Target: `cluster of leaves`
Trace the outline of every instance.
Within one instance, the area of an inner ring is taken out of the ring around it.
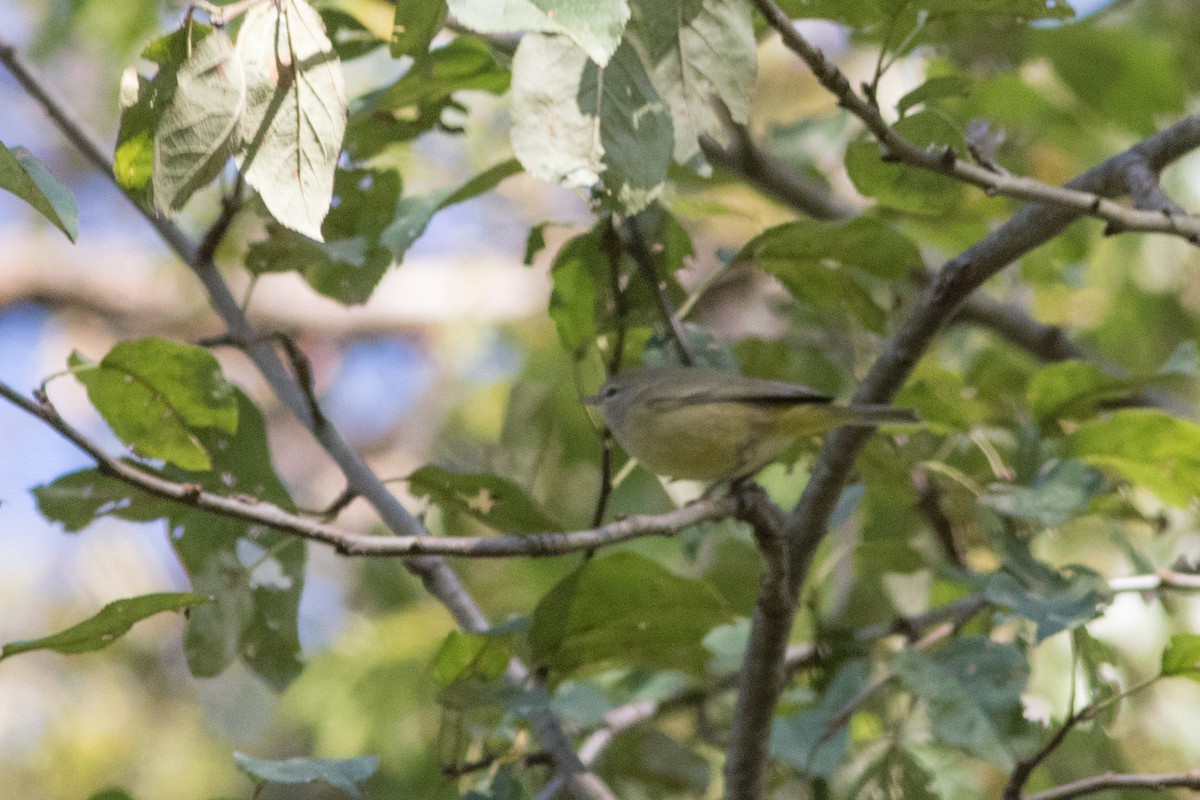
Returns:
[[[539,463],[533,473],[426,466],[409,476],[409,490],[436,506],[445,532],[476,525],[506,533],[565,530],[591,517],[598,448],[571,390],[534,390],[562,351],[594,374],[606,363],[671,360],[660,305],[692,305],[682,273],[699,255],[692,238],[726,215],[702,194],[732,176],[705,183],[703,145],[749,119],[761,30],[748,0],[614,0],[592,3],[397,2],[391,39],[381,39],[350,14],[287,0],[251,8],[236,35],[191,22],[142,51],[159,69],[150,79],[127,72],[114,172],[132,196],[172,214],[233,160],[273,220],[245,257],[251,273],[297,270],[317,291],[346,303],[364,302],[438,211],[487,191],[518,171],[585,192],[599,220],[554,255],[548,313],[559,343],[527,345],[526,383],[513,391],[499,443],[508,464]],[[831,525],[853,539],[851,588],[816,579],[802,629],[822,656],[789,686],[770,738],[781,797],[794,779],[815,782],[847,797],[958,797],[979,795],[978,765],[1011,772],[1046,736],[1022,705],[1038,649],[1070,638],[1085,707],[1112,708],[1120,697],[1105,675],[1123,656],[1088,633],[1114,598],[1104,574],[1124,566],[1148,574],[1165,563],[1149,543],[1162,509],[1193,504],[1200,481],[1200,424],[1144,403],[1157,392],[1192,392],[1200,321],[1176,287],[1150,289],[1126,266],[1137,252],[1076,228],[1022,261],[1019,279],[1040,308],[1070,324],[1091,283],[1103,282],[1110,303],[1079,326],[1080,339],[1125,369],[1075,359],[1048,364],[995,337],[955,330],[921,363],[896,402],[917,409],[927,424],[899,440],[878,436],[863,454]],[[431,660],[440,703],[469,741],[508,755],[465,796],[477,800],[525,797],[526,772],[516,767],[527,721],[545,699],[574,730],[598,729],[612,710],[640,701],[703,711],[620,733],[596,769],[629,796],[703,796],[720,760],[710,740],[732,715],[727,695],[715,690],[741,663],[762,564],[745,531],[724,523],[686,533],[683,546],[646,544],[541,573],[527,613],[484,634],[451,632]],[[1030,20],[1064,20],[1072,12],[1062,0],[881,0],[859,3],[789,0],[788,14],[837,21],[879,59],[871,93],[888,63],[926,48],[927,79],[891,104],[896,131],[917,144],[967,153],[969,121],[980,117],[1009,133],[994,155],[1009,169],[1056,180],[1152,130],[1156,116],[1180,113],[1200,88],[1200,68],[1179,76],[1145,34],[1088,22],[1033,28]],[[769,129],[765,144],[786,167],[819,180],[834,168],[811,151],[814,137],[844,157],[836,167],[872,205],[853,219],[785,221],[732,244],[721,268],[772,278],[784,291],[773,316],[785,334],[723,341],[705,332],[703,308],[684,327],[703,360],[750,374],[813,383],[836,395],[850,388],[856,350],[871,351],[897,326],[931,254],[955,254],[1012,211],[1009,203],[886,158],[838,114]],[[58,635],[4,646],[0,659],[33,649],[98,650],[150,613],[188,608],[184,648],[194,675],[215,676],[239,658],[278,690],[301,674],[296,614],[304,581],[304,546],[282,534],[153,497],[96,468],[69,474],[35,490],[40,510],[72,532],[105,515],[138,522],[163,519],[196,593],[134,597]],[[176,482],[296,509],[271,464],[262,415],[203,349],[153,338],[121,343],[95,363],[76,353],[68,366],[139,467]],[[380,155],[432,131],[455,133],[469,92],[510,93],[513,154],[461,186],[413,196]],[[0,182],[74,237],[74,210],[41,165],[20,151],[0,150]],[[968,599],[979,602],[951,639],[893,646],[870,634],[896,616]],[[354,794],[376,765],[360,761],[273,764],[238,758],[258,782],[324,781]],[[347,102],[337,62],[386,49],[409,64],[402,77]],[[611,514],[667,509],[672,501],[653,477],[639,468],[613,491]],[[1198,677],[1197,636],[1181,633],[1164,650],[1158,677]],[[504,675],[516,655],[545,677],[545,688],[513,688]],[[1047,542],[1078,537],[1094,541],[1082,554],[1052,559]],[[795,493],[798,477],[770,469],[762,480],[781,499]],[[717,286],[699,299],[715,308],[732,303]],[[529,235],[529,258],[545,244],[542,225]],[[818,561],[833,566],[844,553],[831,548]],[[1115,544],[1097,557],[1100,530]],[[1146,11],[1146,30],[1167,24]],[[442,35],[450,13],[459,36]]]

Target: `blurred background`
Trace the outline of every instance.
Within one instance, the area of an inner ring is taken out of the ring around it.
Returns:
[[[179,617],[165,614],[142,623],[108,651],[71,657],[35,652],[0,664],[0,796],[67,800],[119,785],[141,800],[249,796],[249,783],[233,768],[231,749],[263,757],[381,755],[388,777],[375,796],[455,797],[454,785],[438,772],[456,727],[438,711],[425,669],[452,621],[395,562],[353,563],[313,546],[301,612],[301,637],[309,668],[290,689],[277,696],[239,665],[209,681],[187,675]],[[262,224],[244,214],[217,257],[259,327],[291,334],[313,362],[316,386],[327,414],[384,477],[400,479],[425,463],[510,475],[568,525],[586,524],[598,483],[599,440],[575,398],[582,387],[546,313],[549,260],[562,242],[594,223],[582,197],[519,174],[490,193],[442,212],[365,305],[347,308],[316,294],[296,274],[266,275],[254,287],[237,264]],[[0,70],[0,142],[27,147],[73,190],[81,212],[76,246],[17,199],[0,193],[0,379],[25,390],[62,371],[72,349],[97,359],[120,339],[151,335],[193,340],[221,332],[198,284],[106,177],[93,172],[9,75]],[[89,462],[53,432],[5,404],[0,409],[0,642],[41,636],[89,616],[112,599],[188,586],[159,523],[141,526],[109,519],[73,535],[41,519],[27,490]],[[1200,284],[1195,253],[1176,239],[1120,237],[1094,244],[1095,225],[1076,229],[1001,278],[995,294],[1024,303],[1042,321],[1065,326],[1115,362],[1131,367],[1159,363],[1199,328]],[[108,143],[116,140],[119,76],[149,39],[177,26],[183,12],[173,4],[126,0],[0,0],[0,35],[36,61],[50,89]],[[850,207],[866,207],[841,168],[846,144],[858,132],[773,39],[763,47],[752,134],[798,170],[823,178]],[[1021,168],[1044,181],[1062,181],[1144,135],[1137,125],[1099,124],[1112,110],[1070,95],[1035,54],[1015,77],[1046,104],[1011,111],[1011,137],[1022,149]],[[703,283],[751,236],[796,214],[726,175],[707,181],[683,177],[668,203],[695,241],[686,281]],[[401,170],[407,195],[453,186],[510,156],[506,98],[464,91],[463,135],[433,132],[382,157]],[[344,488],[336,469],[302,429],[274,402],[246,360],[218,350],[227,374],[260,404],[269,422],[275,464],[301,507],[323,508]],[[732,273],[698,319],[722,336],[753,338],[758,344],[738,350],[744,364],[773,357],[789,318],[778,313],[778,288]],[[494,620],[525,612],[576,560],[462,564],[470,586]],[[1143,40],[1170,35],[1165,54],[1181,84],[1163,89],[1193,111],[1200,83],[1190,29],[1200,25],[1185,3],[1139,3]],[[871,359],[878,337],[818,332],[801,341],[803,378],[821,389],[844,394]],[[910,231],[925,238],[931,266],[971,243],[1011,206],[980,197],[970,218],[910,221]],[[1132,655],[1153,663],[1166,630],[1157,609],[1128,594],[1100,625]],[[1196,695],[1171,687],[1156,701],[1156,737],[1200,754],[1200,731],[1181,714]],[[1007,90],[1002,42],[967,41],[951,56],[980,74],[979,103]],[[835,25],[813,22],[806,30],[859,80],[870,76],[875,52]],[[62,414],[120,452],[72,378],[60,375],[49,390]],[[918,85],[943,56],[920,50],[891,69],[879,91],[883,106]],[[404,71],[384,50],[345,64],[351,97]],[[625,486],[615,508],[665,507],[663,488],[644,475]],[[195,237],[217,216],[219,191],[212,186],[193,201],[178,222]],[[393,8],[383,1],[334,2],[386,39]],[[1197,160],[1192,156],[1168,173],[1171,194],[1186,207],[1197,207]],[[752,590],[756,564],[752,547],[734,542],[721,555]],[[547,246],[528,267],[523,264],[529,229],[548,220]],[[374,523],[366,504],[353,503],[338,524],[365,531]],[[679,559],[677,543],[637,545],[665,560]],[[978,340],[958,339],[944,361],[954,365]],[[1111,4],[1074,0],[1080,18]],[[1063,653],[1048,647],[1046,668],[1061,667]],[[316,787],[293,791],[289,797],[323,797]],[[779,476],[780,492],[796,491],[795,481]],[[1184,551],[1195,543],[1178,536],[1170,546]]]

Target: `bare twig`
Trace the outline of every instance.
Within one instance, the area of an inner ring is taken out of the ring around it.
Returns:
[[[627,217],[622,224],[626,246],[655,299],[666,330],[666,336],[671,339],[683,364],[690,366],[696,364],[697,360],[691,344],[658,276],[653,256],[642,232],[637,217]]]
[[[802,36],[775,0],[755,0],[756,6],[781,37],[785,45],[804,60],[819,82],[838,99],[839,104],[861,120],[879,142],[888,159],[942,174],[981,188],[986,192],[1058,207],[1103,220],[1107,223],[1106,232],[1155,232],[1181,236],[1193,244],[1200,244],[1200,216],[1173,213],[1174,204],[1164,204],[1162,192],[1150,193],[1145,190],[1145,175],[1156,175],[1165,162],[1144,160],[1131,181],[1130,165],[1138,159],[1130,158],[1121,171],[1109,174],[1110,184],[1102,188],[1092,189],[1070,184],[1059,188],[1030,178],[1001,173],[959,158],[952,149],[927,149],[902,137],[884,119],[877,106],[857,94],[844,74]],[[1107,198],[1130,192],[1134,185],[1139,186],[1138,199],[1153,197],[1153,210],[1126,207]]]
[[[1127,774],[1105,773],[1064,784],[1054,788],[1022,796],[1022,800],[1066,800],[1111,789],[1151,789],[1160,791],[1170,788],[1182,788],[1200,791],[1200,769],[1188,772],[1157,774]]]

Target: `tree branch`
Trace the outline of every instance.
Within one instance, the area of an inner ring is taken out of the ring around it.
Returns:
[[[799,33],[786,13],[772,0],[755,0],[756,6],[781,37],[786,46],[804,60],[819,82],[837,98],[839,104],[861,120],[879,142],[887,159],[948,176],[980,188],[987,192],[1066,209],[1107,222],[1106,233],[1129,232],[1156,232],[1181,236],[1193,244],[1200,244],[1200,216],[1177,214],[1160,190],[1151,193],[1146,187],[1146,175],[1156,176],[1164,162],[1131,157],[1120,169],[1109,174],[1107,186],[1092,188],[1075,185],[1055,186],[1026,177],[1012,175],[963,160],[951,149],[932,150],[905,139],[888,124],[874,104],[854,91],[845,75]],[[1134,186],[1139,187],[1134,200],[1147,202],[1153,209],[1130,208],[1110,200],[1111,196],[1129,194]],[[1140,159],[1140,166],[1132,167]]]
[[[736,510],[736,501],[729,497],[712,500],[703,500],[664,514],[634,516],[587,530],[484,537],[402,536],[374,536],[355,533],[285,510],[270,503],[215,494],[191,484],[174,482],[106,454],[99,445],[64,420],[48,402],[35,402],[0,381],[0,396],[41,420],[94,459],[100,471],[140,491],[178,503],[331,546],[341,555],[406,557],[416,555],[448,555],[481,558],[558,556],[654,535],[669,536],[700,522],[727,517]]]
[[[1109,206],[1099,203],[1055,202],[1064,198],[1113,196],[1128,190],[1124,177],[1130,165],[1141,162],[1156,171],[1200,144],[1200,116],[1193,116],[1149,138],[1069,182],[1065,194],[1036,192],[1020,197],[1051,200],[1055,205],[1032,204],[1020,210],[1008,222],[949,262],[924,290],[912,311],[889,341],[852,399],[858,403],[885,403],[892,399],[936,336],[974,290],[1016,258],[1053,238],[1082,214],[1106,214]],[[755,671],[757,680],[743,680],[734,721],[734,733],[726,768],[726,798],[757,800],[762,797],[767,755],[760,742],[766,742],[782,686],[779,671],[762,666],[763,659],[774,659],[780,664],[795,610],[784,619],[755,615],[746,664]],[[827,524],[857,456],[870,435],[870,430],[843,428],[829,436],[801,498],[788,520],[790,594],[798,598],[817,548],[827,530]],[[846,79],[797,33],[790,20],[772,0],[754,0],[791,49],[795,50],[854,114],[862,112],[869,127],[879,120],[876,112],[850,90]],[[896,138],[886,125],[874,125],[873,132],[892,150],[911,145]],[[932,157],[917,148],[915,163],[926,163]],[[951,170],[958,161],[946,160]]]
[[[210,304],[224,322],[231,338],[247,343],[244,350],[283,403],[303,423],[341,469],[351,490],[369,502],[391,532],[400,536],[418,537],[428,534],[422,522],[408,512],[359,455],[323,417],[314,417],[304,390],[283,365],[274,349],[250,324],[210,256],[202,259],[199,252],[174,225],[132,200],[116,182],[106,150],[79,120],[66,111],[67,106],[48,90],[45,83],[6,40],[0,39],[0,60],[43,108],[62,132],[104,176],[109,177],[197,277],[207,292]],[[440,556],[411,556],[404,559],[405,567],[420,579],[424,587],[445,606],[459,626],[469,632],[482,632],[491,625],[456,573]],[[531,713],[531,726],[545,738],[540,740],[554,755],[559,773],[577,796],[594,800],[610,800],[614,797],[604,784],[585,771],[548,705],[543,703]]]
[[[1074,781],[1051,789],[1022,796],[1022,800],[1066,800],[1110,789],[1151,789],[1161,791],[1170,788],[1183,788],[1200,791],[1200,769],[1188,772],[1159,774],[1124,774],[1106,773]]]
[[[625,244],[656,302],[665,326],[665,334],[674,344],[682,364],[689,366],[698,363],[692,346],[658,276],[652,254],[647,244],[636,216],[626,217],[621,227],[625,235]]]

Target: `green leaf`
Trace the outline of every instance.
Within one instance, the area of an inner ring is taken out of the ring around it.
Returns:
[[[155,497],[134,488],[127,483],[93,468],[65,474],[49,484],[39,486],[32,489],[40,513],[49,520],[61,523],[67,532],[78,532],[99,517],[109,515],[135,522],[148,522],[166,516],[171,505],[171,501]]]
[[[303,0],[284,0],[280,3],[257,4],[245,15],[239,35],[238,47],[245,73],[247,98],[243,135],[247,144],[239,164],[246,182],[259,193],[268,210],[281,225],[320,241],[322,222],[330,208],[336,162],[340,154],[347,116],[345,90],[340,65],[319,15]]]
[[[239,769],[258,782],[291,785],[321,781],[355,798],[362,798],[361,786],[378,771],[378,757],[366,756],[348,759],[294,758],[280,760],[259,760],[235,751],[234,759]]]
[[[679,577],[646,558],[627,551],[589,561],[552,588],[536,606],[529,641],[534,661],[559,676],[569,674],[580,667],[616,661],[703,674],[709,655],[702,642],[710,630],[732,620],[721,599],[707,583]]]
[[[1054,463],[1039,475],[1033,486],[994,486],[979,501],[1009,517],[1028,520],[1049,527],[1061,526],[1087,508],[1090,502],[1105,486],[1104,475],[1076,459],[1065,459]]]
[[[106,605],[93,617],[53,635],[33,640],[12,642],[0,648],[0,660],[19,653],[37,650],[50,650],[65,654],[89,652],[106,648],[130,630],[136,622],[164,611],[177,611],[212,602],[212,598],[200,594],[184,593],[158,593],[114,601]]]
[[[606,763],[619,764],[622,779],[665,792],[670,796],[696,798],[705,796],[710,783],[711,771],[709,761],[694,749],[653,728],[638,727],[615,738],[606,753]]]
[[[808,260],[781,260],[770,260],[764,266],[765,271],[777,277],[797,301],[821,312],[838,322],[842,322],[847,316],[858,321],[869,331],[882,334],[886,325],[886,314],[869,293],[853,275],[845,271],[827,267],[818,261]]]
[[[1013,755],[1002,734],[996,712],[1014,708],[1019,711],[1019,690],[1023,687],[1026,675],[1023,659],[1010,646],[991,643],[979,637],[959,641],[952,660],[946,660],[939,656],[936,661],[915,649],[906,649],[897,654],[893,662],[893,669],[910,691],[925,701],[935,737],[942,742],[965,750],[1010,771],[1014,764]],[[1016,658],[999,656],[997,648],[1016,654]]]
[[[674,130],[674,160],[685,164],[700,154],[698,139],[703,135],[724,136],[727,124],[717,109],[722,108],[734,122],[744,123],[748,120],[757,67],[757,50],[751,15],[751,4],[745,0],[635,0],[635,11],[629,30],[643,46],[651,81],[670,109]]]
[[[198,437],[200,430],[211,428],[232,432],[238,425],[237,403],[232,387],[225,379],[215,358],[201,347],[155,338],[146,338],[119,343],[97,364],[88,363],[76,353],[70,359],[70,367],[87,389],[89,398],[119,438],[145,457],[164,460],[190,470],[205,470],[211,465],[211,458]]]
[[[472,36],[463,36],[417,59],[404,75],[387,87],[372,93],[356,103],[346,136],[346,148],[356,160],[360,160],[376,154],[393,144],[409,140],[435,127],[455,131],[442,117],[447,109],[466,110],[453,97],[459,91],[474,90],[500,94],[510,87],[510,71],[499,63],[487,43]]]
[[[173,95],[156,124],[154,133],[153,194],[157,209],[168,218],[182,208],[195,191],[213,180],[241,145],[241,123],[246,107],[247,87],[240,60],[231,40],[222,29],[192,45],[190,53],[177,68]]]
[[[598,270],[606,268],[601,228],[597,227],[568,241],[556,255],[551,272],[552,288],[549,303],[549,315],[554,322],[564,349],[578,359],[594,341],[599,328],[598,301],[600,293],[596,283]]]
[[[984,591],[985,598],[990,602],[1010,609],[1018,615],[1035,622],[1037,626],[1036,640],[1039,642],[1064,630],[1070,630],[1089,622],[1101,614],[1109,598],[1108,586],[1092,571],[1076,566],[1059,573],[1044,567],[1036,577],[1026,573],[1019,575],[1009,571],[994,572],[988,579]]]
[[[301,672],[298,611],[305,580],[306,549],[303,540],[256,525],[178,505],[170,507],[168,519],[171,541],[196,590],[216,597],[216,603],[195,609],[189,617],[185,637],[185,651],[192,674],[202,678],[218,675],[239,657],[274,689],[284,690]],[[179,482],[194,482],[215,493],[237,494],[269,502],[292,512],[296,509],[272,465],[264,420],[254,404],[239,390],[239,424],[234,436],[211,428],[202,434],[202,440],[214,459],[212,471],[196,474],[176,469],[166,469],[166,477]]]
[[[336,8],[324,7],[320,9],[320,14],[335,52],[340,60],[346,61],[358,58],[372,52],[386,43],[351,14]]]
[[[1139,136],[1154,133],[1159,119],[1184,113],[1188,95],[1186,84],[1175,65],[1177,56],[1171,47],[1152,35],[1131,29],[1116,30],[1084,22],[1079,24],[1032,32],[1032,41],[1050,62],[1056,73],[1100,120],[1118,125]]]
[[[426,465],[408,477],[409,488],[417,497],[427,497],[444,509],[468,515],[499,531],[507,533],[525,533],[563,530],[561,524],[549,517],[524,490],[511,481],[495,475],[457,473],[432,465]]]
[[[1086,361],[1068,360],[1045,366],[1034,375],[1027,389],[1027,395],[1031,410],[1041,423],[1057,419],[1077,419],[1094,414],[1098,403],[1127,395],[1141,388],[1141,382],[1121,379],[1111,376]]]
[[[1072,17],[1075,13],[1066,0],[919,0],[913,4],[903,0],[885,0],[885,8],[889,5],[894,9],[913,7],[917,10],[939,15],[953,14],[998,16],[1007,17],[1023,22],[1036,19],[1062,19]]]
[[[971,80],[962,74],[937,76],[929,79],[920,86],[904,95],[896,104],[897,112],[903,117],[907,111],[919,104],[946,97],[966,97],[970,92]]]
[[[91,795],[87,800],[134,800],[133,796],[120,789],[106,789]]]
[[[490,0],[448,0],[449,10],[461,24],[470,29],[483,34],[512,33],[523,31],[563,35],[570,39],[596,63],[604,67],[617,49],[626,24],[631,17],[627,0],[509,0],[500,4]]]
[[[156,133],[165,110],[172,105],[176,89],[178,71],[194,47],[199,47],[213,31],[211,27],[193,22],[168,35],[153,41],[144,48],[142,57],[158,65],[159,69],[153,79],[148,80],[139,75],[134,67],[127,68],[122,76],[120,98],[122,110],[113,167],[114,175],[119,185],[138,201],[148,206],[152,205],[152,184],[154,172]]]
[[[782,267],[799,262],[806,269],[827,266],[842,268],[857,268],[884,278],[909,278],[914,271],[923,269],[924,263],[916,243],[883,222],[865,216],[846,222],[828,222],[805,220],[786,223],[769,229],[755,237],[742,248],[734,260],[751,260],[773,274]]]
[[[1200,681],[1200,634],[1183,633],[1173,635],[1163,653],[1161,661],[1161,670],[1164,677],[1182,676],[1194,680]]]
[[[396,4],[391,45],[391,53],[394,58],[405,56],[418,58],[428,52],[431,41],[444,24],[447,13],[447,5],[445,0],[398,0]]]
[[[24,147],[5,148],[0,142],[0,189],[7,190],[26,202],[62,231],[72,242],[76,241],[78,230],[78,210],[73,196],[69,189]]]
[[[649,79],[632,45],[622,44],[604,68],[597,65],[566,37],[529,33],[522,38],[513,62],[512,112],[513,116],[512,142],[516,156],[532,175],[570,187],[591,187],[603,180],[606,201],[626,213],[635,213],[650,204],[663,190],[675,143],[670,112]]]
[[[473,790],[462,796],[461,800],[528,800],[528,795],[515,775],[514,766],[510,763],[503,763],[488,780],[486,788]]]
[[[838,722],[837,717],[867,684],[870,676],[869,664],[865,660],[854,659],[841,666],[821,696],[818,707],[774,720],[770,743],[771,755],[794,766],[805,774],[820,778],[828,778],[842,765],[849,740],[849,726],[846,720],[835,729],[830,727]]]
[[[507,667],[512,654],[505,637],[497,635],[468,633],[460,631],[451,631],[444,640],[433,660],[431,671],[439,686],[447,687],[459,681],[470,680],[490,680],[500,677]]]
[[[1173,417],[1162,411],[1147,409],[1122,409],[1103,419],[1091,420],[1082,424],[1069,441],[1071,453],[1090,464],[1117,472],[1126,478],[1155,492],[1165,501],[1184,507],[1195,499],[1200,483],[1200,424]]]
[[[920,216],[940,216],[953,212],[961,203],[962,189],[960,184],[944,176],[927,170],[883,161],[878,143],[870,140],[863,140],[850,145],[846,153],[845,164],[850,177],[859,192],[875,199],[882,205]],[[926,111],[907,116],[893,126],[897,133],[938,155],[950,146],[960,155],[965,149],[961,134],[941,116],[933,112]]]

